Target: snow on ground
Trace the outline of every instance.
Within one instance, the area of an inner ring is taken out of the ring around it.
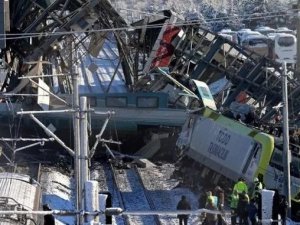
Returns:
[[[53,168],[42,171],[41,176],[42,196],[42,200],[43,204],[49,204],[50,209],[61,210],[74,210],[75,208],[73,194],[74,185],[73,179],[70,179],[70,176],[65,175],[57,171]],[[72,216],[56,216],[57,224],[67,224],[71,225],[74,224],[75,220]]]
[[[198,208],[197,196],[187,188],[178,187],[180,182],[178,179],[172,177],[175,167],[173,164],[165,163],[160,164],[149,168],[139,168],[144,184],[150,195],[156,210],[163,210],[167,211],[176,210],[176,206],[182,195],[186,195],[191,204],[193,210]],[[65,175],[53,169],[48,169],[43,171],[41,177],[41,184],[43,188],[43,204],[48,204],[53,209],[70,210],[74,209],[74,198],[72,197],[73,191],[73,181],[69,175]],[[138,182],[130,169],[121,172],[118,176],[125,181],[119,187],[123,193],[127,210],[146,210],[149,208],[143,200],[141,190],[134,184]],[[112,194],[112,201],[113,207],[119,207],[120,205],[119,200],[116,195],[116,191],[117,187],[111,182],[113,176],[100,163],[91,170],[91,178],[98,181],[100,190],[105,191],[109,190]],[[131,224],[152,225],[154,224],[152,216],[135,217],[129,217]],[[178,224],[178,219],[174,216],[160,216],[159,218],[163,225],[173,225]],[[58,224],[74,224],[74,218],[70,217],[56,217]],[[123,218],[119,216],[113,218],[113,224],[120,225],[124,225]],[[198,224],[199,222],[197,216],[192,216],[189,220],[191,224]]]
[[[198,197],[192,192],[187,188],[178,187],[180,183],[178,179],[172,177],[175,167],[173,164],[165,163],[160,166],[156,166],[152,168],[138,169],[142,175],[144,183],[146,187],[151,193],[151,197],[154,201],[155,206],[157,210],[161,210],[170,211],[176,210],[177,204],[181,198],[182,195],[185,195],[191,204],[192,210],[198,209]],[[178,219],[174,216],[160,216],[160,221],[167,225],[172,224],[178,224]],[[197,216],[191,216],[190,220],[191,224],[198,224],[199,220]]]

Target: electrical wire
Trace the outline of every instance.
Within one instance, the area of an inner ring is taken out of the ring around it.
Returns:
[[[14,40],[32,38],[43,37],[58,36],[74,34],[85,33],[105,32],[116,31],[126,31],[145,28],[159,28],[170,25],[177,26],[191,26],[205,24],[212,24],[218,22],[233,22],[238,19],[246,21],[250,21],[260,19],[272,18],[282,16],[289,16],[288,12],[298,12],[298,9],[290,9],[290,10],[262,13],[258,13],[257,12],[258,16],[253,16],[253,14],[246,14],[242,16],[229,16],[216,18],[212,19],[208,19],[203,22],[203,20],[182,21],[173,23],[150,24],[146,25],[133,26],[119,27],[99,29],[93,29],[89,30],[87,29],[75,31],[53,32],[28,33],[14,34],[16,33],[4,34],[0,34],[0,40]]]

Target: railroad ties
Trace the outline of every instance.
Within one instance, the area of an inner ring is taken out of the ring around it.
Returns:
[[[113,180],[118,190],[118,196],[120,204],[124,211],[135,211],[140,210],[145,211],[150,210],[148,211],[155,210],[154,202],[153,204],[151,197],[145,187],[142,179],[138,169],[134,167],[130,168],[122,168],[126,165],[114,162],[110,164],[111,171],[113,175]],[[162,225],[157,215],[149,216],[135,216],[125,215],[124,220],[126,225],[135,224],[149,224]]]

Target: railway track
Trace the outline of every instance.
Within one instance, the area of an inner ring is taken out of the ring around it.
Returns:
[[[112,180],[113,184],[116,188],[117,189],[115,193],[117,196],[119,204],[120,207],[125,210],[125,201],[120,191],[120,186],[117,180],[117,173],[112,163],[109,163],[109,168],[111,172],[112,177],[111,182]],[[127,215],[123,216],[123,224],[126,225],[130,225],[130,222],[127,216],[125,216]]]
[[[110,164],[114,182],[118,190],[118,196],[120,205],[124,210],[128,212],[133,211],[148,211],[155,210],[155,206],[148,191],[146,189],[140,174],[136,168],[122,169],[124,168],[117,168],[112,164]],[[160,225],[162,224],[159,219],[158,215],[144,216],[133,216],[127,215],[129,216],[124,217],[125,225],[136,224],[149,224]]]

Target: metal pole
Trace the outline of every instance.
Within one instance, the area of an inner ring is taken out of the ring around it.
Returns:
[[[45,132],[45,133],[53,138],[63,147],[67,150],[70,155],[74,157],[75,155],[75,154],[72,149],[71,149],[58,137],[49,129],[40,121],[32,114],[30,114],[31,119],[37,123]]]
[[[54,138],[24,138],[20,137],[18,138],[0,138],[1,141],[21,141],[25,142],[28,141],[36,141],[45,142],[54,141]]]
[[[92,158],[95,152],[100,140],[102,135],[105,130],[108,123],[111,117],[111,114],[108,114],[108,116],[104,122],[104,125],[103,123],[102,128],[99,134],[97,135],[96,136],[96,141],[91,150],[89,156],[90,154],[90,158]]]
[[[291,158],[290,160],[289,143],[289,134],[288,113],[288,102],[287,83],[287,79],[286,62],[283,62],[282,65],[283,69],[282,80],[283,108],[283,156],[284,174],[285,180],[284,185],[285,189],[286,199],[288,203],[287,213],[287,217],[291,218],[291,200],[290,179],[290,164]]]
[[[87,119],[87,111],[86,113],[87,107],[87,98],[85,97],[80,97],[80,111],[81,109],[80,116],[81,114],[80,121],[80,135],[81,139],[80,144],[80,164],[81,168],[80,172],[81,182],[81,190],[82,190],[86,191],[84,187],[85,187],[85,182],[89,180],[88,160],[88,151],[89,143],[88,145]],[[82,204],[86,206],[86,203]],[[84,199],[85,203],[86,199]],[[86,196],[86,194],[83,195]]]
[[[297,20],[295,21],[297,21],[297,25],[296,29],[297,33],[297,59],[296,70],[299,74],[300,72],[300,11],[299,13],[300,5],[300,0],[298,0],[297,5],[297,12],[296,16]]]
[[[78,73],[73,71],[73,47],[74,43],[73,42],[72,37],[70,37],[70,59],[69,63],[70,73],[72,78],[73,90],[73,109],[77,110],[73,115],[74,140],[74,145],[75,155],[74,160],[75,170],[75,174],[76,202],[76,210],[79,211],[81,210],[81,205],[82,195],[80,181],[80,164],[79,160],[80,150],[80,124],[79,119],[80,121],[79,102],[78,80]],[[77,221],[76,221],[78,225],[80,224],[80,216],[77,216]]]
[[[98,191],[97,194],[90,193],[91,190],[95,190],[88,185],[89,173],[88,164],[89,166],[88,150],[89,146],[88,139],[88,133],[87,128],[88,124],[87,119],[87,98],[85,97],[80,97],[80,155],[79,159],[80,167],[80,185],[81,185],[80,189],[82,192],[82,201],[81,205],[83,210],[94,209],[95,209],[92,203],[93,202],[94,204],[97,199],[98,201]],[[89,217],[85,216],[83,221],[89,221],[88,218],[95,218],[93,217]],[[96,194],[97,198],[95,200],[95,196]],[[91,201],[91,199],[93,199],[95,201]],[[97,200],[97,204],[99,204],[98,202]],[[88,188],[90,187],[91,189]]]
[[[19,151],[23,151],[22,150],[30,148],[38,145],[43,146],[44,144],[44,142],[36,142],[38,143],[33,143],[29,145],[25,146],[15,149],[14,148],[14,153],[15,153]]]
[[[76,112],[76,110],[71,109],[67,109],[65,110],[53,110],[37,111],[23,111],[17,112],[17,115],[35,114],[42,114],[57,113],[62,113],[64,114],[70,112]]]
[[[40,88],[44,91],[46,92],[53,97],[66,104],[67,105],[69,105],[69,103],[65,101],[65,100],[54,94],[50,91],[41,86],[36,82],[31,79],[29,79],[29,81],[36,85],[36,86]]]

